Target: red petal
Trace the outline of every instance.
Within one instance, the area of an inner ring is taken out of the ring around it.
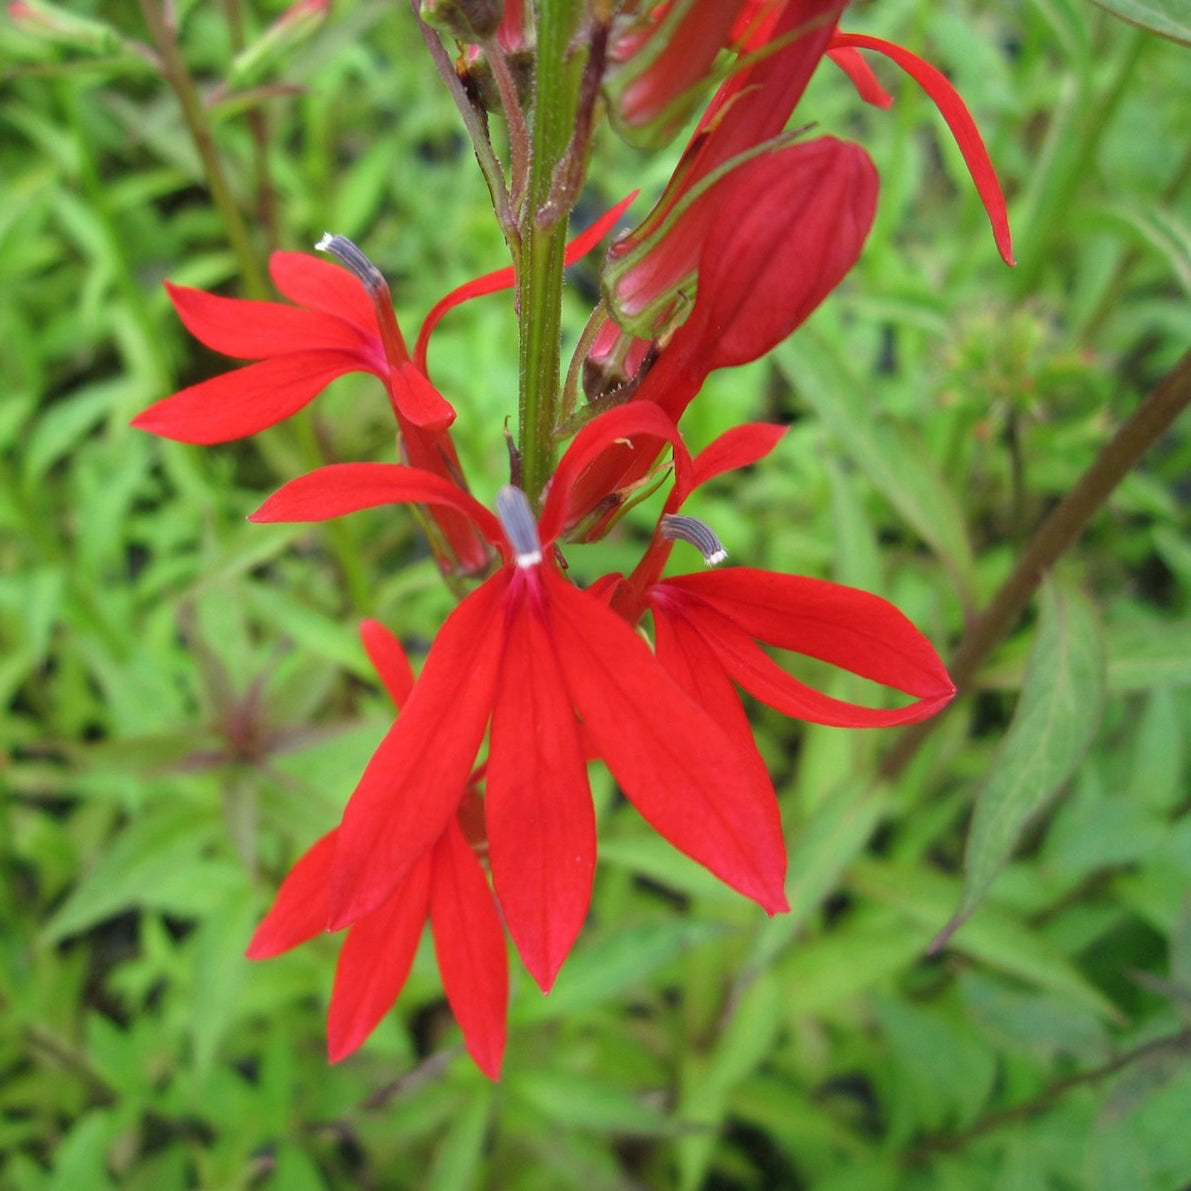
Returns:
[[[380,904],[442,833],[461,799],[490,715],[503,636],[502,619],[509,574],[503,569],[462,601],[441,628],[402,714],[375,752],[347,806],[341,823],[336,865],[332,884],[330,930],[357,920]]]
[[[520,573],[514,578],[499,682],[493,712],[485,804],[493,879],[507,927],[527,968],[544,992],[548,992],[584,921],[590,900],[596,853],[595,823],[585,763],[575,716],[544,621],[538,574]]]
[[[481,866],[453,819],[434,850],[431,892],[431,916],[437,960],[446,995],[472,1058],[490,1079],[498,1079],[505,1044],[508,995],[508,962],[501,922]]]
[[[760,460],[773,450],[786,432],[786,427],[762,423],[751,423],[732,428],[718,437],[694,458],[688,484],[680,485],[677,481],[666,503],[666,511],[672,512],[680,508],[689,493],[723,473],[750,465]]]
[[[382,373],[386,366],[383,348],[379,340],[365,335],[354,324],[332,316],[278,303],[227,298],[194,289],[173,285],[167,281],[164,285],[179,316],[189,332],[206,346],[225,355],[247,359],[264,359],[292,352],[325,349],[345,350],[372,360],[371,370]]]
[[[416,426],[432,431],[443,431],[454,421],[456,414],[453,408],[419,369],[407,361],[392,369],[390,375],[390,388],[395,406],[400,415]]]
[[[355,924],[349,931],[339,956],[328,1015],[327,1044],[329,1061],[337,1063],[359,1047],[393,1005],[408,975],[427,915],[429,901],[431,856],[428,851],[384,904]]]
[[[757,779],[760,786],[768,773],[754,745],[752,730],[731,677],[718,657],[699,632],[682,614],[682,605],[679,601],[663,600],[652,603],[656,657],[675,682],[699,707],[716,709],[715,721],[741,748],[741,753],[762,767]]]
[[[337,833],[333,830],[322,837],[304,853],[294,865],[280,887],[271,908],[256,930],[246,952],[247,958],[255,960],[269,958],[292,948],[323,932],[327,919],[330,879],[335,854]]]
[[[845,34],[837,31],[832,41],[832,48],[854,47],[876,51],[889,57],[918,83],[934,103],[950,128],[975,184],[990,221],[998,250],[1005,264],[1015,265],[1005,202],[996,174],[976,125],[961,98],[949,81],[939,70],[908,50],[882,39],[858,34]]]
[[[430,336],[440,320],[448,311],[470,299],[514,287],[516,280],[514,268],[507,267],[476,278],[453,290],[432,307],[420,330],[413,357],[414,363],[423,373],[427,373],[427,349]],[[570,266],[593,249],[637,196],[639,191],[635,190],[617,204],[571,241],[565,251],[564,264]]]
[[[270,256],[269,269],[276,288],[293,303],[345,319],[358,327],[370,338],[380,339],[376,316],[369,294],[361,282],[340,266],[308,254],[291,252],[275,252]]]
[[[838,46],[828,51],[827,57],[847,75],[863,101],[879,108],[886,109],[892,107],[893,99],[881,86],[875,75],[857,50]]]
[[[551,479],[539,525],[539,535],[544,546],[554,541],[568,522],[570,497],[577,479],[601,454],[615,444],[620,444],[625,453],[642,450],[633,439],[646,438],[670,443],[675,451],[676,466],[689,467],[689,456],[673,420],[652,403],[634,401],[610,410],[594,419],[579,431],[560,460]],[[651,459],[656,457],[657,449],[646,448]]]
[[[733,566],[724,570],[679,576],[666,580],[666,587],[698,597],[737,625],[748,636],[781,648],[813,657],[919,698],[946,701],[954,694],[954,686],[932,645],[896,607],[877,596],[836,583]]]
[[[373,667],[380,678],[398,711],[408,698],[414,684],[414,675],[408,658],[400,642],[394,634],[378,621],[367,619],[360,622],[359,631],[362,643]]]
[[[732,678],[756,697],[785,715],[809,722],[847,728],[878,728],[915,722],[936,713],[952,697],[950,692],[894,710],[875,709],[853,704],[824,694],[792,677],[779,666],[744,632],[725,616],[698,600],[688,598],[682,601],[682,615],[714,651]],[[654,590],[655,601],[662,601],[667,583]]]
[[[320,521],[387,504],[418,503],[451,507],[468,516],[492,542],[502,546],[507,545],[497,517],[449,480],[419,469],[384,463],[345,463],[325,466],[289,482],[268,498],[248,519],[255,522],[283,522]]]
[[[206,445],[225,442],[253,435],[295,414],[336,378],[350,372],[367,370],[361,357],[341,351],[316,350],[294,353],[252,364],[184,389],[152,405],[132,420],[132,426],[177,441]]]
[[[771,914],[787,909],[783,888],[786,860],[776,799],[767,778],[762,789],[753,780],[755,772],[713,719],[718,709],[702,710],[672,682],[641,638],[622,619],[545,568],[553,641],[571,696],[588,732],[625,794],[647,821],[674,845],[742,893],[758,901]]]

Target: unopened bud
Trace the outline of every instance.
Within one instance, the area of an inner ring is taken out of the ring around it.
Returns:
[[[104,55],[118,55],[131,48],[114,28],[100,21],[77,15],[66,8],[39,0],[21,0],[8,4],[8,15],[17,27],[27,34],[49,41],[60,43],[85,52]]]
[[[329,6],[329,0],[297,0],[266,28],[263,33],[235,56],[229,71],[228,86],[237,87],[252,84],[264,77],[284,55],[302,45],[325,20]]]

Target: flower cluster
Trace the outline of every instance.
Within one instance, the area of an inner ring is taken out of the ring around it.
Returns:
[[[217,443],[253,434],[297,412],[338,375],[359,370],[379,378],[396,422],[401,461],[335,463],[288,482],[251,516],[255,522],[316,522],[387,504],[417,505],[441,568],[470,589],[436,634],[417,680],[395,636],[371,620],[361,627],[366,650],[400,713],[372,757],[335,827],[298,860],[250,945],[250,957],[273,956],[323,931],[347,929],[331,1000],[328,1037],[333,1060],[356,1049],[399,995],[428,916],[445,991],[475,1062],[495,1079],[503,1055],[508,982],[505,930],[537,985],[548,991],[586,919],[598,851],[587,764],[602,760],[630,804],[669,842],[772,915],[785,909],[786,855],[777,799],[736,691],[739,687],[786,716],[856,729],[910,723],[938,712],[955,693],[940,659],[924,636],[886,600],[838,584],[744,567],[665,574],[675,542],[690,543],[712,567],[727,555],[711,527],[679,511],[693,490],[724,472],[757,462],[779,442],[780,426],[737,426],[692,458],[677,425],[710,372],[761,357],[806,319],[858,259],[878,197],[876,169],[859,145],[785,131],[813,71],[824,58],[841,67],[866,102],[890,102],[858,51],[884,53],[922,84],[957,137],[1006,260],[1011,260],[1003,199],[973,121],[943,76],[906,50],[836,28],[842,4],[828,0],[669,0],[661,4],[625,4],[609,25],[587,14],[582,29],[602,51],[589,53],[575,135],[588,126],[599,86],[615,127],[636,145],[663,144],[712,92],[668,185],[646,218],[610,246],[601,272],[602,294],[570,369],[587,393],[586,419],[554,410],[554,433],[583,422],[540,491],[504,484],[491,511],[472,496],[450,434],[456,411],[431,380],[426,353],[432,327],[456,303],[516,285],[522,308],[529,302],[524,260],[453,291],[433,309],[410,353],[380,273],[350,240],[330,235],[317,245],[339,264],[292,252],[273,255],[270,274],[287,303],[239,301],[170,285],[169,294],[186,328],[211,349],[254,362],[165,398],[135,419],[140,428],[189,443]],[[513,205],[527,203],[524,94],[533,97],[536,30],[529,6],[456,2],[423,6],[458,42],[467,102],[494,107],[509,122]],[[665,506],[636,568],[579,587],[562,552],[607,533],[629,502],[667,484]],[[792,677],[764,647],[806,655],[899,692],[895,708],[859,706],[824,694]],[[565,263],[591,250],[622,214],[628,199],[569,246]],[[586,159],[580,139],[567,161]]]

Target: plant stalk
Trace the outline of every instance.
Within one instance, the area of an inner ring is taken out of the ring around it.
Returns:
[[[1018,621],[1045,575],[1080,536],[1087,524],[1138,461],[1191,401],[1191,353],[1190,349],[1118,430],[1077,483],[1039,527],[1015,567],[984,611],[972,623],[947,666],[960,695],[969,689],[977,670]],[[900,774],[942,716],[936,716],[907,729],[879,766],[882,777],[892,780]]]
[[[561,312],[563,269],[569,206],[551,207],[553,173],[567,151],[574,125],[580,74],[568,51],[580,6],[573,0],[544,0],[539,7],[528,199],[521,215],[521,237],[517,261],[520,389],[519,442],[522,459],[522,486],[535,510],[540,508],[541,495],[554,466],[554,429],[558,420],[560,398]]]
[[[155,0],[139,0],[141,10],[163,67],[165,79],[177,96],[187,128],[199,155],[208,189],[222,221],[230,244],[239,264],[248,296],[258,299],[269,297],[269,288],[246,227],[228,184],[209,123],[193,78],[179,48],[176,28]]]

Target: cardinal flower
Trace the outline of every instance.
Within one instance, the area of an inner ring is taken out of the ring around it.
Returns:
[[[703,705],[717,707],[717,718],[740,740],[752,736],[733,690],[735,683],[781,713],[805,721],[843,727],[884,727],[919,721],[943,709],[956,691],[931,643],[892,605],[875,595],[835,583],[742,567],[660,578],[675,540],[684,540],[696,546],[710,565],[722,561],[727,554],[709,526],[677,512],[690,492],[722,472],[750,464],[768,453],[783,433],[782,427],[749,424],[729,431],[700,453],[690,469],[680,468],[653,541],[632,575],[615,587],[610,602],[634,625],[647,610],[652,613],[657,657],[676,681]],[[797,680],[771,659],[758,642],[820,660],[913,697],[914,702],[896,709],[871,708],[833,698]]]
[[[650,403],[633,403],[592,421],[577,435],[556,470],[538,523],[520,489],[502,488],[494,515],[468,495],[430,474],[392,464],[344,464],[323,468],[282,487],[252,517],[259,522],[320,520],[387,503],[446,504],[469,516],[504,559],[501,569],[463,600],[441,628],[400,718],[373,756],[343,815],[335,846],[328,927],[359,921],[387,901],[444,832],[490,725],[484,803],[493,883],[510,933],[530,973],[544,990],[550,987],[587,913],[595,859],[595,828],[586,768],[587,756],[603,758],[629,801],[671,843],[771,913],[783,910],[785,857],[777,803],[769,780],[715,720],[672,680],[642,638],[600,599],[574,586],[559,570],[555,549],[574,478],[613,440],[672,444],[677,457],[685,453],[672,422]]]
[[[505,1041],[508,988],[507,958],[502,927],[486,877],[460,823],[470,807],[467,782],[457,790],[456,808],[446,821],[438,838],[422,853],[385,899],[351,925],[339,956],[328,1017],[328,1054],[332,1062],[346,1057],[362,1043],[393,1004],[404,985],[427,917],[431,921],[438,964],[446,995],[474,1061],[492,1079],[498,1078]],[[333,830],[315,843],[294,865],[249,945],[248,958],[261,959],[277,955],[323,932],[329,917],[331,882],[339,849],[339,830]],[[366,621],[360,626],[365,648],[398,709],[413,687],[413,674],[399,642],[378,622]]]
[[[302,253],[278,252],[270,257],[270,273],[277,288],[292,304],[233,299],[166,283],[168,293],[185,326],[204,345],[223,354],[257,362],[188,387],[141,412],[131,424],[152,433],[187,443],[214,444],[253,435],[295,414],[338,377],[353,372],[372,373],[383,383],[398,425],[403,461],[467,488],[448,428],[456,414],[428,377],[426,355],[431,332],[446,312],[468,299],[510,288],[515,282],[511,267],[487,274],[453,290],[433,307],[424,323],[411,357],[394,313],[387,284],[379,270],[348,238],[326,235],[318,246],[347,268]],[[434,517],[447,549],[438,551],[444,568],[476,573],[486,568],[490,552],[469,523],[452,509],[442,509]],[[591,250],[635,197],[635,191],[571,242],[565,258],[569,264]]]

